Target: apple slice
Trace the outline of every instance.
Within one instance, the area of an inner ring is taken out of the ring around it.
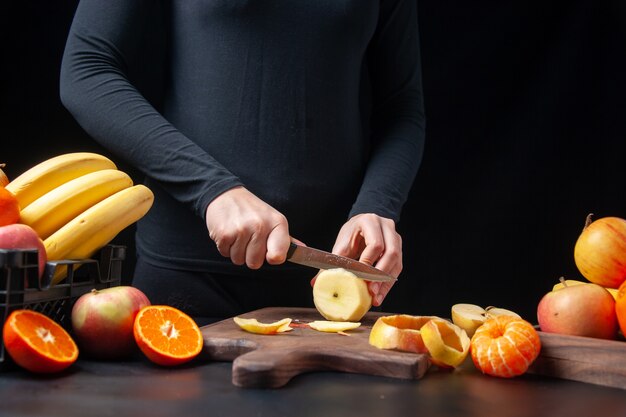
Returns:
[[[293,330],[290,326],[292,319],[290,318],[285,318],[275,322],[269,323],[263,323],[254,318],[246,319],[247,318],[234,317],[233,320],[239,327],[246,331],[251,333],[268,335],[280,333]]]
[[[410,352],[423,353],[429,352],[422,339],[421,328],[428,322],[433,319],[439,319],[439,317],[433,316],[415,316],[403,314],[379,317],[370,331],[369,340],[369,344],[380,349],[392,349]]]
[[[456,325],[464,329],[469,337],[472,337],[478,327],[484,323],[489,318],[504,315],[517,317],[521,317],[518,314],[510,310],[502,308],[490,306],[486,308],[473,304],[463,303],[456,303],[451,309],[452,322]]]
[[[352,330],[357,328],[362,324],[359,322],[350,322],[328,321],[321,320],[308,323],[308,326],[313,329],[318,331],[325,332],[333,333],[344,332],[348,330]]]
[[[431,357],[431,362],[439,367],[452,368],[459,366],[465,359],[468,355],[470,348],[470,339],[464,329],[444,319],[431,319],[421,329],[422,340]]]
[[[314,304],[319,313],[325,318],[330,321],[353,322],[358,322],[367,312],[371,308],[372,298],[369,293],[367,283],[352,273],[342,268],[336,268],[334,269],[322,270],[316,277],[313,289],[313,298]]]

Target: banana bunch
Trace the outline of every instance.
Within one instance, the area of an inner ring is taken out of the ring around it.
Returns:
[[[16,196],[20,205],[20,222],[33,228],[43,240],[48,260],[77,259],[88,258],[115,238],[121,231],[135,222],[145,215],[152,205],[154,197],[150,189],[140,184],[135,185],[129,175],[119,170],[111,160],[97,153],[79,152],[63,154],[46,160],[32,167],[11,181],[5,188]],[[60,282],[66,275],[66,266],[57,267],[52,284]]]

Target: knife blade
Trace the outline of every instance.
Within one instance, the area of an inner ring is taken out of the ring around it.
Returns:
[[[353,273],[359,278],[370,281],[389,282],[398,280],[396,278],[368,264],[349,258],[337,255],[321,250],[291,243],[287,256],[287,260],[294,263],[319,269],[324,269],[342,268]]]

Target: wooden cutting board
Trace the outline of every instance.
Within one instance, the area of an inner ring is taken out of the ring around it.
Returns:
[[[626,389],[626,343],[623,339],[617,340],[607,340],[592,338],[539,332],[542,345],[540,354],[528,371],[529,373],[584,382],[610,387]]]
[[[332,371],[356,373],[406,379],[420,379],[430,367],[428,355],[378,349],[368,344],[369,331],[377,318],[388,313],[369,312],[361,321],[361,327],[348,332],[350,336],[333,333],[325,333],[306,328],[296,328],[292,331],[273,335],[260,335],[246,332],[237,326],[231,318],[201,328],[204,340],[202,358],[217,361],[232,361],[232,381],[234,385],[241,387],[277,388],[283,386],[295,376],[303,373],[317,371]],[[255,318],[261,322],[269,323],[288,317],[296,323],[304,323],[323,319],[315,309],[308,308],[270,307],[240,315],[245,318]]]

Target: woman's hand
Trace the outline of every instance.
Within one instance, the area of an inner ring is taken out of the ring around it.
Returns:
[[[206,212],[206,223],[210,238],[214,241],[220,254],[231,259],[234,264],[239,265],[245,264],[252,269],[257,269],[261,267],[265,260],[270,264],[280,264],[285,262],[290,243],[290,239],[287,219],[279,212],[243,187],[236,187],[221,194],[208,205]]]
[[[402,238],[396,231],[395,224],[393,220],[369,213],[354,216],[340,229],[332,253],[352,258],[371,265],[397,278],[403,269],[402,259]],[[395,282],[368,282],[369,290],[373,297],[373,306],[379,306],[382,302]]]

